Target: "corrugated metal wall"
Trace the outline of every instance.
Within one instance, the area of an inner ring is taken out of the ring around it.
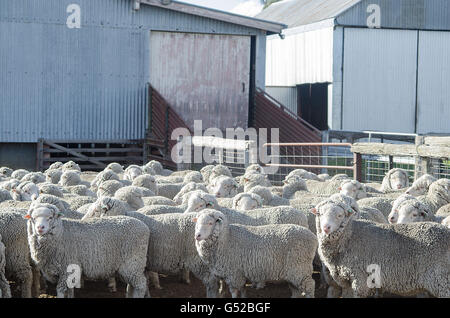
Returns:
[[[300,84],[309,83],[332,82],[333,46],[333,27],[329,27],[321,29],[293,34],[286,35],[285,40],[281,39],[277,36],[270,36],[267,40],[267,48],[266,53],[267,57],[266,68],[266,86],[294,86]]]
[[[449,56],[450,48],[450,32],[434,32],[427,31],[419,33],[419,69],[418,92],[418,115],[417,132],[421,134],[432,133],[450,133],[450,91],[449,87],[450,79],[450,60]]]
[[[266,86],[266,92],[274,98],[293,112],[293,113],[298,114],[298,106],[297,91],[297,87],[284,87]]]
[[[345,28],[344,33],[343,116],[343,130],[376,130],[407,133],[414,132],[415,120],[416,65],[417,61],[417,31],[397,30],[382,30]]]
[[[222,35],[209,35],[193,33],[159,32],[151,32],[150,42],[151,60],[151,83],[193,130],[194,120],[202,120],[202,124],[205,128],[212,127],[224,130],[231,127],[248,128],[250,66],[250,46],[251,42],[249,36]]]
[[[149,30],[155,30],[250,35],[257,35],[259,49],[265,41],[265,32],[223,22],[144,5],[136,12],[132,10],[132,0],[80,0],[76,2],[81,8],[81,29],[70,29],[66,26],[67,6],[75,2],[68,0],[17,0],[12,1],[0,1],[0,83],[1,91],[0,142],[36,142],[38,138],[57,139],[96,139],[103,140],[126,139],[140,139],[144,137],[146,116],[146,83],[150,81],[149,66]],[[264,54],[260,48],[257,52],[257,85],[264,86]]]

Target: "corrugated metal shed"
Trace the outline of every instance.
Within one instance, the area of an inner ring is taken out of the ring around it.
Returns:
[[[295,114],[299,114],[298,113],[297,87],[280,87],[268,86],[267,85],[266,90],[267,93],[285,106]]]
[[[134,12],[132,0],[79,0],[75,3],[81,8],[81,28],[69,29],[66,23],[68,6],[75,2],[71,0],[16,0],[0,2],[0,84],[2,97],[0,101],[0,142],[36,142],[38,138],[55,139],[95,139],[100,140],[143,139],[146,126],[146,83],[150,81],[150,30],[247,35],[257,36],[256,69],[256,85],[264,88],[265,74],[265,30],[197,15],[142,4],[140,10]]]
[[[361,0],[284,0],[271,5],[255,17],[262,19],[266,19],[286,24],[290,28],[313,23],[336,17],[340,14],[360,1]]]

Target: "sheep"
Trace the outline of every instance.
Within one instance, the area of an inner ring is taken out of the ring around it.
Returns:
[[[145,206],[158,205],[175,206],[177,205],[174,201],[169,199],[165,197],[159,196],[154,196],[150,197],[143,197],[142,199],[144,203]]]
[[[388,192],[394,190],[398,190],[409,187],[409,180],[408,173],[404,170],[399,168],[395,168],[388,171],[383,179],[380,191],[384,192]]]
[[[238,184],[233,178],[226,176],[217,176],[212,182],[210,186],[210,191],[209,192],[219,198],[231,198],[238,194]]]
[[[9,191],[2,189],[0,189],[0,202],[1,202],[9,200],[13,200],[13,199]]]
[[[303,169],[296,169],[292,171],[286,176],[286,179],[288,179],[293,176],[297,176],[301,178],[309,180],[322,181],[316,174],[309,172]]]
[[[349,176],[343,175],[337,175],[335,176],[329,180],[322,182],[324,181],[310,180],[306,180],[307,189],[311,193],[319,195],[331,195],[339,192],[340,190],[339,189],[344,180],[350,180]]]
[[[27,181],[33,182],[33,183],[37,184],[46,182],[46,175],[40,172],[31,172],[27,174],[21,179],[22,182]]]
[[[202,183],[203,181],[203,177],[201,173],[197,171],[192,171],[188,173],[183,177],[183,182],[186,183],[194,182],[197,183]]]
[[[413,184],[407,189],[405,193],[414,196],[418,196],[423,195],[427,193],[430,186],[433,182],[437,181],[437,179],[431,175],[429,174],[425,174],[413,182]]]
[[[63,173],[63,171],[58,169],[50,169],[45,172],[46,178],[47,183],[58,184],[61,178],[61,176]]]
[[[313,269],[312,263],[317,247],[317,240],[314,234],[304,227],[293,225],[269,225],[256,227],[233,224],[229,224],[228,218],[222,213],[215,210],[208,209],[199,213],[195,219],[195,243],[197,251],[200,257],[214,275],[223,279],[229,287],[233,298],[237,297],[239,293],[245,298],[245,285],[248,280],[257,288],[263,288],[267,281],[288,281],[291,285],[292,297],[299,297],[303,291],[306,297],[314,297],[314,291],[315,283],[312,277]]]
[[[212,168],[208,179],[203,178],[206,182],[210,183],[216,178],[219,176],[227,176],[231,178],[232,178],[232,176],[231,172],[228,167],[220,164],[218,165],[217,165]]]
[[[51,183],[42,183],[38,185],[40,195],[41,194],[49,194],[62,198],[64,197],[64,193],[62,188],[61,187]]]
[[[17,169],[19,170],[15,170],[11,175],[11,178],[16,179],[20,181],[23,177],[29,173],[30,172],[24,169]]]
[[[416,199],[412,199],[410,200],[406,200],[399,204],[397,208],[397,217],[396,224],[404,224],[409,223],[430,221],[431,222],[437,221],[434,215],[429,211],[428,207]]]
[[[307,191],[307,188],[305,180],[300,177],[296,175],[291,175],[293,176],[287,177],[283,180],[284,185],[282,188],[282,196],[283,198],[292,199],[297,191]]]
[[[201,190],[205,192],[209,192],[208,191],[205,185],[203,184],[192,182],[188,182],[190,183],[185,184],[175,196],[173,199],[173,201],[177,204],[182,204],[183,202],[183,196],[187,193],[197,190]]]
[[[262,186],[256,186],[252,188],[246,193],[252,194],[256,194],[260,196],[262,198],[264,207],[265,206],[275,206],[286,205],[290,205],[290,200],[285,198],[283,198],[277,195],[272,193],[269,188]]]
[[[55,162],[51,164],[47,170],[49,170],[62,169],[64,164],[63,163],[58,161],[59,162]]]
[[[58,182],[59,185],[64,187],[69,186],[73,186],[81,184],[82,182],[80,175],[80,173],[76,170],[66,170],[61,176],[59,183]]]
[[[124,179],[132,182],[136,177],[143,174],[142,168],[136,165],[129,165],[125,170],[124,175]]]
[[[439,209],[441,207],[445,205],[450,203],[450,179],[440,179],[430,184],[429,190],[427,194],[423,196],[419,196],[418,199],[421,203],[425,204],[429,209],[431,213],[435,214]]]
[[[252,187],[258,186],[271,187],[272,185],[270,181],[267,176],[268,175],[256,174],[255,173],[244,176],[242,181],[244,186],[244,192],[248,192]]]
[[[370,221],[377,223],[381,223],[388,224],[387,220],[381,212],[374,208],[365,208],[367,207],[361,208],[359,207],[357,202],[354,198],[339,193],[331,196],[326,201],[342,202],[350,206],[355,212],[355,217],[358,218]]]
[[[146,167],[150,167],[154,172],[155,175],[166,176],[170,176],[172,173],[172,171],[167,169],[164,169],[163,165],[159,162],[155,160],[152,160],[145,165]]]
[[[6,248],[5,251],[6,260],[5,269],[6,277],[11,280],[15,278],[20,288],[22,298],[32,298],[32,293],[37,294],[38,287],[35,283],[35,289],[32,290],[33,284],[33,278],[37,279],[39,275],[33,266],[30,256],[30,252],[28,247],[26,221],[23,214],[14,212],[2,212],[0,215],[0,234],[2,237],[2,241]]]
[[[261,208],[263,200],[262,199],[259,195],[252,193],[240,193],[233,198],[232,204],[232,208],[237,210],[240,211],[246,211]]]
[[[157,193],[157,186],[155,177],[151,175],[147,174],[142,174],[134,179],[132,183],[133,186],[141,187],[146,188],[150,190],[154,193]]]
[[[97,191],[99,186],[104,182],[112,180],[119,181],[120,181],[119,177],[113,170],[105,169],[105,170],[101,172],[98,174],[97,175],[92,182],[91,185],[92,190],[96,192]]]
[[[207,183],[209,183],[209,179],[211,175],[212,171],[215,166],[213,165],[208,165],[206,166],[205,166],[200,169],[200,173],[202,174],[203,180]]]
[[[183,183],[184,181],[184,177],[176,176],[157,176],[155,177],[157,185],[158,184],[168,184]]]
[[[124,186],[120,181],[114,180],[110,180],[100,183],[97,190],[97,195],[98,197],[107,196],[114,196],[117,190],[118,190]]]
[[[177,183],[171,184],[173,183],[169,183],[165,184],[158,184],[157,187],[157,195],[165,197],[169,199],[173,200],[175,197],[181,190],[185,184],[183,183]]]
[[[72,210],[69,204],[63,200],[55,196],[45,194],[47,195],[40,195],[37,199],[33,200],[31,204],[29,209],[31,209],[36,206],[42,204],[50,204],[56,206],[65,218],[76,219],[82,219],[84,215],[76,210]]]
[[[397,223],[398,215],[398,208],[401,203],[405,201],[415,199],[415,197],[411,195],[405,194],[403,194],[397,198],[392,204],[392,208],[390,213],[388,216],[388,220],[390,224],[394,224]]]
[[[144,203],[142,199],[143,195],[142,188],[137,187],[133,186],[126,186],[128,187],[123,187],[116,191],[114,197],[127,203],[135,210],[137,210],[143,207],[144,207]]]
[[[86,185],[77,185],[73,186],[69,186],[65,187],[65,191],[66,190],[70,193],[80,196],[87,196],[96,197],[96,194],[89,189]]]
[[[25,201],[7,200],[0,203],[0,212],[4,211],[8,211],[12,209],[23,209],[27,210],[31,204],[33,202],[31,201]]]
[[[442,226],[443,225],[447,227],[450,228],[450,216],[446,217],[442,222]]]
[[[95,217],[110,216],[126,215],[126,212],[133,210],[128,204],[118,199],[109,197],[100,197],[97,201],[90,205],[88,212],[81,219],[84,220]]]
[[[68,291],[69,297],[73,295],[73,290],[67,286],[68,272],[69,265],[75,264],[81,267],[83,276],[89,279],[108,279],[117,273],[127,284],[127,297],[142,297],[149,295],[146,278],[144,273],[147,260],[147,253],[149,237],[149,228],[140,221],[126,216],[121,216],[102,218],[94,218],[82,221],[61,218],[61,214],[56,207],[48,204],[42,204],[31,209],[27,215],[27,229],[29,245],[32,257],[46,279],[52,283],[57,283],[57,298],[63,298]]]
[[[393,203],[396,199],[391,199],[383,196],[381,197],[375,197],[365,198],[357,201],[360,208],[366,207],[370,208],[374,208],[378,210],[388,219],[391,212],[392,211]]]
[[[10,286],[5,274],[6,262],[6,257],[5,252],[6,248],[2,241],[2,238],[0,234],[0,298],[11,298],[11,293]]]
[[[74,211],[86,204],[89,204],[94,202],[97,200],[93,197],[89,196],[75,196],[71,197],[65,197],[64,199],[69,205],[70,210]]]
[[[11,177],[11,176],[13,172],[13,170],[7,167],[1,167],[0,170],[0,176],[5,177]]]
[[[249,210],[242,212],[236,210],[223,207],[219,207],[217,200],[210,194],[198,191],[190,197],[185,213],[192,212],[198,212],[204,209],[215,209],[225,214],[231,223],[235,223],[254,226],[272,224],[294,224],[306,227],[308,226],[308,221],[306,215],[294,208],[289,206],[281,206]]]
[[[19,201],[30,201],[34,198],[35,198],[39,196],[39,188],[33,183],[29,181],[24,181],[26,182],[21,182],[16,188],[11,191],[11,194],[14,200]]]
[[[450,203],[443,206],[438,209],[435,215],[439,217],[444,217],[444,218],[450,215]]]
[[[5,190],[10,191],[16,188],[20,183],[20,181],[16,179],[10,179],[4,182],[0,183],[0,188]]]
[[[319,179],[319,181],[326,181],[331,179],[331,176],[329,174],[323,173],[325,174],[320,174],[317,176]]]
[[[355,297],[366,297],[374,295],[377,291],[404,296],[410,296],[422,291],[426,291],[436,297],[450,297],[449,273],[450,267],[450,231],[442,225],[427,222],[393,225],[372,223],[368,221],[355,219],[354,210],[344,203],[329,202],[317,206],[312,212],[316,214],[317,230],[317,237],[319,241],[319,254],[320,258],[329,271],[332,278],[339,286],[345,289],[352,289]],[[373,271],[374,266],[380,269],[381,279],[380,286],[368,284],[368,271]]]
[[[145,215],[153,215],[168,214],[175,213],[180,214],[185,212],[186,208],[186,206],[178,206],[158,205],[148,205],[150,206],[145,206],[136,211],[138,212]]]
[[[368,197],[367,196],[367,192],[366,194],[365,188],[361,183],[356,180],[352,180],[348,179],[343,181],[338,189],[339,190],[341,194],[352,197],[353,199],[357,200]]]
[[[117,174],[125,173],[124,172],[123,166],[117,163],[114,162],[109,164],[108,165],[105,169],[105,170],[109,170]]]
[[[82,172],[81,171],[81,169],[79,165],[72,161],[67,161],[69,162],[64,163],[61,168],[63,172],[72,171]]]

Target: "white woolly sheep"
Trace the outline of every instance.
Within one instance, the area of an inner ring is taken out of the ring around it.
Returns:
[[[390,224],[394,224],[397,223],[398,215],[398,208],[401,203],[405,201],[415,199],[415,197],[407,194],[403,194],[398,197],[398,198],[394,200],[392,204],[392,208],[390,213],[388,216],[388,220]]]
[[[124,175],[124,179],[132,182],[136,177],[143,174],[142,168],[136,165],[129,165],[125,170]]]
[[[103,182],[98,186],[97,195],[99,197],[106,196],[113,197],[117,190],[123,187],[124,186],[120,181],[114,180],[110,180]]]
[[[320,181],[326,181],[331,179],[331,176],[330,175],[325,173],[326,174],[320,174],[316,177],[318,177]]]
[[[58,184],[61,178],[61,176],[63,173],[63,171],[59,169],[50,169],[52,170],[48,170],[45,172],[46,178],[47,183]]]
[[[64,163],[62,167],[61,168],[63,172],[70,171],[76,171],[81,172],[81,170],[80,166],[76,163],[72,161],[67,161],[69,162]]]
[[[209,179],[211,175],[212,171],[215,166],[213,165],[208,165],[206,166],[205,166],[200,169],[200,173],[202,174],[203,180],[207,183],[209,183]]]
[[[226,176],[219,176],[215,178],[214,178],[210,185],[210,190],[209,192],[219,198],[231,198],[238,194],[238,184],[233,178]]]
[[[230,207],[239,211],[246,211],[261,208],[263,200],[262,199],[259,195],[252,193],[240,193],[233,198],[232,203],[232,207]]]
[[[208,179],[203,178],[206,182],[211,183],[216,178],[220,176],[227,176],[231,178],[232,176],[231,172],[228,167],[220,164],[218,165],[216,165],[212,168]]]
[[[64,165],[63,163],[58,161],[59,162],[55,162],[51,164],[47,170],[62,169],[63,165]]]
[[[262,186],[256,186],[252,188],[247,192],[245,193],[255,194],[259,195],[262,198],[264,207],[265,206],[275,206],[286,205],[290,205],[290,200],[285,198],[283,198],[275,194],[270,191],[270,188]]]
[[[10,168],[6,167],[1,167],[0,170],[0,176],[7,177],[11,177],[11,176],[13,172],[14,171]]]
[[[20,181],[23,177],[29,173],[30,172],[24,169],[17,169],[19,170],[15,170],[11,175],[11,178],[16,179]]]
[[[223,279],[229,287],[233,298],[235,298],[240,294],[245,298],[245,285],[248,280],[257,288],[263,288],[267,281],[286,281],[290,283],[292,297],[299,297],[303,292],[306,297],[314,297],[314,291],[315,283],[312,277],[313,268],[312,263],[317,247],[317,240],[314,234],[304,227],[293,225],[270,225],[257,227],[229,224],[228,218],[221,212],[207,209],[199,213],[196,219],[195,233],[196,245],[199,256],[215,275]]]
[[[70,186],[78,185],[82,183],[81,177],[79,172],[75,170],[66,170],[61,176],[60,180],[58,184],[63,187]]]
[[[282,196],[283,198],[292,199],[297,191],[307,191],[307,187],[306,183],[304,179],[296,175],[291,175],[293,176],[287,177],[285,178],[283,182],[284,184],[282,188]]]
[[[380,191],[384,192],[388,192],[393,190],[396,191],[401,189],[406,188],[409,186],[409,180],[408,173],[403,169],[397,168],[395,168],[388,171],[383,179]]]
[[[172,200],[162,196],[152,196],[150,197],[143,197],[142,199],[144,203],[145,206],[157,205],[176,206],[178,205]]]
[[[412,199],[410,200],[406,200],[400,203],[397,208],[397,217],[396,224],[402,224],[418,222],[435,221],[435,216],[429,211],[428,207],[420,202],[416,199]]]
[[[366,194],[365,188],[361,183],[356,180],[343,180],[338,190],[339,190],[341,194],[352,197],[353,199],[358,200],[362,199],[367,197],[367,192]]]
[[[183,182],[186,183],[194,182],[197,183],[203,183],[203,177],[201,173],[197,171],[192,171],[188,173],[183,177]]]
[[[244,192],[247,192],[254,187],[257,186],[271,187],[272,185],[270,181],[267,176],[267,175],[252,173],[254,174],[249,174],[244,177],[243,177],[242,181],[244,186]]]
[[[332,278],[339,286],[345,289],[352,288],[355,297],[366,297],[371,296],[378,292],[409,296],[425,291],[436,297],[450,297],[450,231],[442,225],[428,222],[396,225],[378,224],[354,218],[354,211],[347,205],[343,203],[330,202],[315,209],[317,225],[317,237],[319,241],[319,254],[322,261],[329,271]],[[375,263],[381,270],[381,285],[376,288],[367,283],[368,270],[372,271]]]
[[[446,217],[442,222],[442,225],[447,226],[449,229],[450,227],[450,216]]]
[[[105,170],[96,175],[96,176],[92,182],[91,181],[91,186],[92,190],[96,192],[97,191],[99,186],[104,182],[112,180],[118,181],[120,180],[119,177],[113,170],[105,169]]]
[[[183,197],[185,194],[196,190],[201,190],[205,192],[208,192],[206,186],[203,184],[193,182],[189,182],[183,186],[177,194],[173,199],[174,202],[178,204],[188,203],[186,202],[188,201],[184,202]]]
[[[421,203],[425,204],[429,209],[431,213],[435,214],[439,209],[441,207],[445,205],[450,203],[450,179],[440,179],[430,184],[429,190],[427,194],[423,196],[419,196],[418,199]]]
[[[425,174],[422,176],[414,181],[410,188],[407,189],[405,193],[414,196],[418,196],[423,195],[427,193],[430,185],[434,182],[438,180],[437,179],[431,175],[427,174]]]
[[[82,185],[82,184],[80,185],[68,186],[64,188],[64,189],[70,193],[80,196],[87,196],[96,197],[96,194],[89,189],[86,185]]]
[[[114,197],[127,203],[135,210],[137,210],[143,207],[144,207],[144,203],[142,199],[143,195],[143,193],[142,188],[137,187],[133,186],[126,186],[128,187],[123,187],[116,191]]]
[[[67,286],[69,264],[75,264],[83,268],[82,276],[92,280],[112,278],[116,273],[128,284],[126,297],[142,297],[149,295],[145,273],[149,235],[149,230],[147,226],[138,220],[124,216],[97,218],[81,221],[61,218],[61,214],[55,206],[43,204],[30,210],[27,216],[29,220],[27,224],[28,239],[32,258],[47,280],[57,284],[57,296],[62,299],[68,291],[69,297],[73,295],[73,290]]]
[[[16,188],[11,191],[11,194],[14,200],[19,201],[30,201],[34,198],[38,197],[39,195],[39,189],[34,183],[27,181],[23,182],[21,182]]]
[[[317,175],[313,173],[307,171],[303,169],[296,169],[292,171],[286,176],[286,180],[287,179],[293,176],[297,176],[307,180],[323,181],[320,179],[319,179]]]
[[[50,194],[61,198],[65,196],[64,195],[62,188],[57,185],[50,183],[42,183],[38,185],[40,195],[41,194]]]
[[[27,181],[33,182],[33,183],[37,184],[46,182],[46,177],[43,173],[39,172],[31,172],[27,174],[21,179],[22,182]]]
[[[348,205],[354,210],[356,218],[362,219],[370,221],[377,223],[382,223],[386,224],[388,223],[386,219],[382,213],[376,209],[372,208],[365,208],[367,207],[359,208],[357,201],[353,198],[339,193],[331,196],[325,202],[331,201],[334,202],[341,202]]]
[[[11,293],[10,286],[5,274],[6,262],[6,257],[5,252],[6,248],[2,241],[2,237],[0,233],[0,298],[11,298]]]
[[[108,165],[105,169],[106,170],[110,170],[117,174],[125,173],[124,172],[123,166],[117,163],[114,162],[109,164]]]
[[[0,202],[6,201],[9,200],[13,200],[12,196],[11,196],[10,192],[4,189],[0,189]]]
[[[141,175],[140,175],[133,180],[132,185],[134,186],[146,188],[150,190],[154,193],[156,194],[157,192],[157,186],[155,177],[149,174],[143,174]]]

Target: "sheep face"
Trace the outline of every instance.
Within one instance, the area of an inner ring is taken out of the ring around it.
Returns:
[[[255,209],[259,207],[258,201],[250,196],[242,196],[235,204],[234,208],[241,211],[246,211]]]
[[[207,210],[198,214],[193,221],[196,222],[195,231],[195,236],[196,242],[207,240],[212,234],[219,234],[222,230],[226,221],[225,220],[225,216],[221,213],[217,211],[213,210]]]
[[[48,205],[43,206],[39,206],[32,209],[29,212],[25,217],[25,218],[29,219],[29,223],[31,222],[31,226],[29,225],[29,230],[31,228],[32,234],[35,234],[39,236],[43,236],[50,232],[54,227],[55,222],[59,221],[61,215],[58,209],[54,206]]]
[[[31,201],[36,198],[38,197],[40,192],[38,187],[35,184],[31,183],[28,183],[24,184],[20,184],[17,188],[12,190],[12,196],[14,200],[19,201]]]
[[[346,217],[354,213],[354,211],[350,208],[346,211],[343,206],[333,203],[327,203],[317,208],[312,211],[319,219],[320,229],[317,230],[326,234],[324,235],[329,235],[336,231],[340,228],[344,221]]]
[[[132,181],[139,176],[143,174],[143,172],[141,168],[137,166],[129,166],[125,171],[125,173],[124,178],[127,180]]]
[[[388,216],[388,222],[391,224],[396,224],[398,221],[398,209],[395,209],[393,208]]]
[[[390,179],[391,188],[395,190],[401,189],[407,187],[409,182],[408,179],[407,175],[402,171],[395,171],[395,172],[391,174]]]
[[[212,189],[212,192],[216,197],[221,198],[231,198],[235,196],[237,194],[238,190],[238,186],[237,182],[233,179],[229,177],[220,177],[215,180],[215,181],[214,185]]]
[[[13,172],[13,170],[7,167],[1,167],[0,170],[0,176],[6,177],[10,177]]]
[[[188,206],[186,212],[198,212],[203,210],[206,209],[214,208],[218,206],[218,204],[214,196],[199,191],[199,192],[195,193],[191,195],[188,201]]]
[[[69,161],[62,166],[62,170],[65,171],[71,170],[81,172],[79,165],[72,161]]]
[[[110,163],[106,168],[105,170],[110,170],[117,174],[123,173],[124,172],[123,167],[123,166],[117,163]]]
[[[425,221],[427,217],[427,213],[425,211],[421,210],[417,204],[412,204],[406,203],[401,206],[398,210],[397,214],[398,216],[396,224],[403,224],[408,223],[421,222]]]
[[[249,166],[248,166],[245,171],[245,173],[253,172],[263,174],[264,172],[263,173],[263,168],[258,164],[253,164]]]

